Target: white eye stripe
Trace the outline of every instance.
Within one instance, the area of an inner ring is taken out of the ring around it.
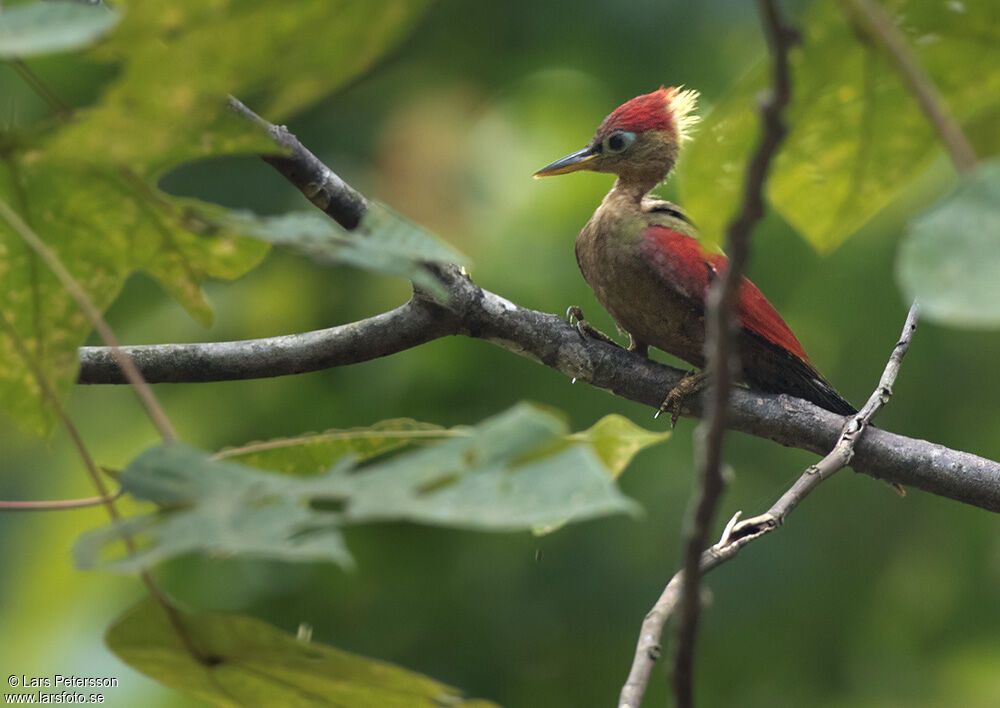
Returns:
[[[626,131],[615,131],[606,137],[602,142],[602,147],[605,152],[611,154],[621,153],[631,145],[635,139],[635,133]]]

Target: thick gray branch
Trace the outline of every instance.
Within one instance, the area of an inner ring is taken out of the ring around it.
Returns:
[[[445,335],[457,333],[457,324],[449,314],[432,304],[419,300],[412,300],[398,308],[361,321],[321,330],[269,338],[224,342],[150,345],[123,347],[148,383],[188,383],[263,378],[304,373],[371,360],[414,347]],[[108,347],[83,347],[79,349],[81,365],[78,383],[118,384],[124,382],[121,370]]]

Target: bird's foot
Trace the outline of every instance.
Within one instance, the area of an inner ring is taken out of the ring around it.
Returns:
[[[582,337],[596,339],[615,346],[620,347],[618,343],[606,334],[595,328],[586,320],[580,307],[576,306],[571,306],[567,309],[566,318],[569,324],[575,327]]]
[[[701,391],[704,387],[708,377],[703,371],[691,370],[669,391],[653,418],[658,418],[661,413],[669,412],[671,416],[671,427],[675,426],[680,415],[683,402],[688,397]]]

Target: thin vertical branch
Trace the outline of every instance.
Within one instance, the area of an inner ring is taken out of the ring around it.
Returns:
[[[706,327],[707,370],[709,379],[704,418],[696,430],[696,442],[699,452],[699,481],[688,507],[689,529],[686,535],[680,603],[681,610],[674,661],[674,694],[677,708],[690,708],[693,704],[693,673],[694,651],[700,608],[700,561],[724,486],[721,454],[733,377],[739,364],[734,349],[737,306],[744,267],[749,255],[749,243],[753,227],[764,215],[763,189],[771,162],[788,131],[781,114],[790,101],[791,85],[788,52],[798,35],[786,25],[774,0],[758,0],[764,28],[772,58],[772,88],[762,103],[762,133],[755,151],[746,169],[742,204],[737,216],[728,228],[727,249],[729,263],[723,278],[711,287],[707,300]]]
[[[640,704],[659,645],[663,624],[679,603],[682,612],[675,669],[675,692],[678,706],[692,706],[693,645],[698,615],[698,576],[733,557],[744,544],[773,530],[818,485],[851,462],[856,445],[874,414],[889,400],[892,386],[917,324],[919,308],[915,301],[910,307],[903,333],[888,363],[879,384],[862,410],[848,421],[836,445],[818,464],[811,466],[765,514],[738,524],[734,516],[718,544],[700,554],[695,540],[698,533],[705,533],[714,513],[714,502],[722,492],[722,479],[719,473],[721,434],[715,435],[718,405],[727,401],[722,395],[729,369],[715,364],[710,373],[715,384],[706,406],[705,451],[701,493],[696,508],[693,529],[686,548],[684,569],[675,574],[643,624],[630,677],[623,688],[619,706],[633,708]],[[844,0],[862,22],[861,29],[885,52],[903,82],[941,138],[958,172],[968,172],[976,166],[975,152],[934,84],[891,19],[875,0]],[[753,162],[748,166],[743,216],[750,216],[749,226],[753,223],[752,201],[759,203],[769,157],[763,158],[770,133],[776,146],[784,135],[775,98],[789,86],[787,52],[792,34],[783,28],[773,1],[760,0],[774,63],[772,102],[764,107],[765,131]],[[738,257],[746,257],[737,248],[745,244],[750,228],[738,218],[729,230],[730,274]],[[724,306],[737,299],[724,293],[708,304],[724,313]],[[726,355],[724,328],[713,353],[721,357]],[[727,323],[710,310],[710,326]],[[742,245],[736,237],[744,234]],[[755,183],[755,194],[748,189]]]

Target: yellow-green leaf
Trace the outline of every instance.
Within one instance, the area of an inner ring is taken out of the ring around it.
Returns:
[[[279,121],[326,95],[367,68],[409,30],[428,4],[428,0],[299,0],[294,3],[223,0],[208,3],[203,0],[129,0],[120,26],[97,53],[104,58],[125,59],[120,73],[95,106],[84,111],[73,124],[59,131],[47,148],[50,154],[66,159],[127,165],[145,178],[154,178],[180,163],[203,157],[252,151],[275,151],[275,146],[253,126],[229,111],[224,100],[228,94],[245,97],[253,93],[252,107],[269,120]]]
[[[464,699],[459,691],[420,674],[384,662],[352,654],[320,643],[302,641],[289,633],[249,616],[206,612],[194,613],[176,611],[186,636],[208,662],[197,661],[182,642],[161,606],[149,597],[128,610],[107,629],[105,640],[110,650],[124,662],[157,681],[184,694],[223,708],[398,708],[497,708],[489,701]]]
[[[429,0],[309,0],[293,3],[223,0],[217,2],[132,0],[114,4],[123,19],[108,39],[90,51],[90,57],[119,66],[95,105],[77,108],[68,121],[53,121],[36,126],[31,134],[19,134],[15,128],[0,129],[0,196],[56,253],[101,311],[114,300],[128,276],[139,269],[150,274],[202,324],[212,320],[200,286],[208,278],[236,278],[257,264],[267,251],[263,243],[237,237],[247,225],[234,226],[223,209],[163,194],[155,182],[167,169],[193,159],[250,151],[275,151],[275,145],[260,130],[225,107],[228,93],[252,95],[255,108],[276,121],[326,95],[368,67],[410,29]],[[0,305],[60,396],[70,388],[76,369],[75,351],[91,329],[69,297],[5,222],[0,224]],[[29,429],[44,430],[48,421],[31,376],[9,342],[0,337],[0,396],[9,415]],[[59,30],[52,13],[88,13],[87,18],[112,16],[105,8],[74,8],[72,2],[43,2],[2,10],[6,28],[24,12],[41,13],[51,31]]]
[[[612,477],[617,479],[636,455],[643,449],[668,439],[671,435],[671,431],[655,432],[644,429],[625,417],[617,414],[609,414],[601,419],[588,429],[571,435],[570,440],[584,442],[590,445],[607,468]]]
[[[139,269],[149,273],[199,321],[208,324],[212,316],[200,285],[209,277],[234,278],[257,264],[267,251],[265,243],[240,237],[216,220],[218,208],[191,200],[172,199],[146,186],[121,170],[50,162],[35,154],[31,160],[0,162],[0,199],[16,210],[56,254],[101,311],[115,299],[130,274]],[[0,306],[57,391],[63,395],[72,384],[77,368],[76,348],[85,342],[91,326],[70,296],[6,221],[0,219]],[[8,413],[28,429],[41,430],[49,420],[25,362],[17,355],[11,342],[0,336],[0,396]]]
[[[792,53],[793,95],[786,117],[791,130],[772,167],[766,194],[773,205],[818,251],[831,251],[890,203],[933,162],[942,149],[934,131],[882,51],[859,38],[859,32],[846,18],[839,0],[817,0],[802,20],[803,46]],[[892,0],[882,3],[893,16],[919,60],[944,96],[948,107],[967,130],[980,157],[1000,153],[1000,131],[996,130],[1000,101],[1000,5],[993,0],[965,0],[955,3],[938,0]],[[706,241],[718,244],[739,203],[745,164],[760,128],[755,95],[769,83],[769,68],[762,62],[747,73],[702,122],[693,143],[684,151],[679,166],[681,202],[692,215]]]

